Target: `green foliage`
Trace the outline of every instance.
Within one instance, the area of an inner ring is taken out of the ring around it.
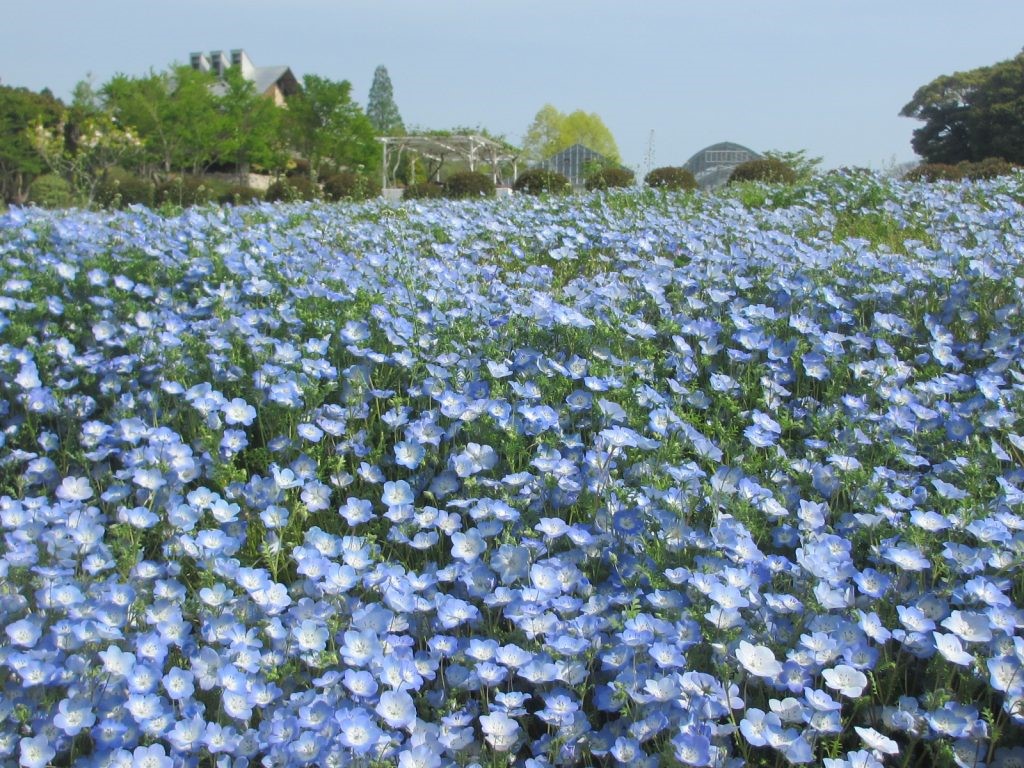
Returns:
[[[302,177],[291,177],[279,180],[270,185],[265,195],[265,199],[270,202],[290,202],[315,200],[321,196],[318,186],[310,179]]]
[[[366,115],[374,129],[379,135],[401,135],[406,131],[397,106],[394,101],[392,84],[386,68],[381,64],[375,70],[367,102]]]
[[[46,208],[59,208],[68,207],[73,204],[74,198],[72,187],[65,179],[55,174],[44,174],[35,178],[28,189],[27,202]]]
[[[513,185],[515,191],[533,195],[548,194],[567,194],[571,192],[571,187],[569,179],[559,172],[547,169],[538,168],[527,170],[519,175]]]
[[[34,147],[28,131],[32,125],[40,124],[47,130],[53,129],[61,122],[65,107],[47,91],[36,93],[24,88],[14,88],[0,85],[0,201],[24,202],[33,179],[47,170],[47,165]]]
[[[495,184],[491,177],[483,173],[472,171],[466,171],[453,174],[443,184],[445,197],[457,199],[483,197],[493,197],[495,193]]]
[[[802,183],[808,182],[819,174],[819,170],[823,161],[823,157],[812,157],[807,155],[807,150],[787,151],[770,150],[764,153],[764,157],[770,160],[778,160],[793,170],[796,174],[796,181]]]
[[[264,192],[246,185],[204,176],[182,176],[155,183],[122,171],[103,181],[98,187],[95,202],[106,208],[124,208],[137,203],[148,207],[167,206],[186,208],[194,205],[221,204],[241,205],[263,200]]]
[[[617,163],[621,161],[617,145],[610,131],[597,114],[577,110],[569,114],[563,114],[549,103],[539,110],[523,139],[523,154],[525,159],[532,162],[538,162],[562,150],[579,143]]]
[[[208,203],[213,200],[213,188],[208,180],[195,176],[179,176],[160,183],[156,186],[155,201],[158,205],[169,205],[187,207]]]
[[[635,179],[635,174],[630,169],[614,166],[610,166],[598,169],[588,174],[585,180],[585,186],[587,190],[604,190],[614,188],[623,188],[633,186]]]
[[[379,149],[371,122],[351,97],[351,84],[347,81],[334,81],[314,75],[306,75],[303,79],[303,91],[289,101],[285,116],[287,133],[292,147],[309,162],[311,177],[318,178],[328,167],[338,169],[364,169],[371,171],[379,165]]]
[[[927,163],[955,164],[964,161],[977,162],[989,157],[996,157],[1024,165],[1024,52],[1011,59],[989,66],[942,76],[919,88],[900,112],[901,116],[912,117],[925,123],[913,132],[912,147]]]
[[[229,165],[240,171],[248,170],[250,166],[255,165],[264,169],[277,170],[284,166],[286,153],[281,140],[281,123],[287,110],[282,110],[270,99],[256,91],[254,83],[244,78],[237,67],[227,69],[223,78],[224,92],[217,100],[221,117],[215,139],[216,157],[221,165]]]
[[[106,173],[97,186],[94,195],[94,201],[97,205],[107,208],[122,208],[130,205],[137,204],[153,207],[155,200],[155,185],[149,180],[141,178],[122,168],[116,166],[108,169]]]
[[[780,184],[793,184],[799,179],[796,171],[780,159],[771,157],[766,157],[759,159],[751,160],[736,166],[729,178],[728,183],[747,182],[762,182]]]
[[[213,88],[216,79],[211,73],[198,71],[186,66],[179,66],[168,72],[154,73],[141,77],[117,75],[101,88],[105,104],[120,124],[131,127],[141,140],[141,151],[138,157],[140,169],[144,174],[157,171],[168,173],[177,170],[199,173],[215,162],[222,148],[218,146],[218,137],[226,134],[226,123],[231,116],[222,112]]]
[[[364,174],[359,174],[349,171],[341,171],[327,176],[322,182],[324,198],[331,201],[347,199],[354,200],[364,200],[378,196],[381,192],[381,183],[377,177]]]
[[[916,182],[920,181],[933,182],[943,180],[958,180],[963,177],[957,165],[945,163],[923,163],[906,172],[902,177],[906,180]]]
[[[670,190],[693,190],[697,188],[697,182],[692,172],[685,168],[673,166],[667,166],[654,169],[647,173],[643,181],[647,187]]]
[[[213,184],[213,200],[219,204],[243,205],[262,200],[265,194],[262,191],[245,185],[237,184]]]
[[[408,185],[403,191],[402,200],[423,199],[437,199],[445,196],[445,191],[443,186],[439,184],[431,182],[425,182]]]
[[[961,164],[965,178],[976,180],[981,179],[990,179],[1010,175],[1019,169],[1018,165],[1001,158],[991,157],[978,162]]]
[[[74,106],[67,112],[65,121],[49,128],[40,120],[30,128],[28,135],[33,146],[53,172],[68,180],[76,196],[86,205],[91,205],[96,188],[108,169],[120,163],[138,149],[140,142],[132,129],[121,126],[113,115],[106,111],[94,112],[91,107]]]

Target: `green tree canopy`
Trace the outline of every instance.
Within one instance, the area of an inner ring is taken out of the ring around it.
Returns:
[[[26,198],[29,186],[34,178],[48,170],[48,166],[33,145],[29,129],[38,124],[49,130],[61,124],[65,110],[63,104],[48,91],[36,93],[24,88],[0,86],[0,200],[22,204]]]
[[[215,138],[219,113],[217,99],[211,87],[215,81],[213,75],[183,65],[164,73],[151,73],[144,77],[115,76],[101,88],[105,103],[120,123],[133,128],[143,142],[139,171],[146,175],[155,170],[167,172],[178,169],[187,169],[198,172],[216,160]]]
[[[318,177],[326,167],[373,170],[379,166],[379,149],[372,124],[357,104],[351,100],[351,85],[347,80],[335,81],[313,75],[303,77],[303,92],[289,100],[287,113],[288,131],[293,148],[309,161],[311,174]]]
[[[381,64],[375,70],[368,96],[366,114],[378,135],[401,135],[406,131],[397,106],[394,101],[392,84],[386,68]]]
[[[577,110],[568,114],[561,113],[554,106],[547,104],[540,109],[526,132],[523,142],[523,157],[531,162],[538,162],[562,150],[579,143],[617,163],[622,162],[614,137],[597,114]]]
[[[964,161],[976,162],[991,157],[999,157],[1012,162],[1024,164],[1024,51],[1012,59],[989,66],[939,77],[918,89],[910,102],[902,108],[900,115],[924,121],[924,125],[913,132],[912,146],[914,151],[928,162],[953,164]]]
[[[285,151],[282,139],[282,116],[284,112],[269,98],[257,92],[252,81],[245,79],[237,67],[231,67],[225,71],[223,78],[224,88],[217,100],[219,118],[214,143],[215,152],[220,164],[233,166],[238,171],[249,170],[254,165],[267,170],[275,170],[284,164]]]

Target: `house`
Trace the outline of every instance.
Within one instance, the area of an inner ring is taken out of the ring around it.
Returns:
[[[701,189],[713,189],[723,186],[728,180],[733,170],[737,165],[752,160],[761,158],[761,155],[746,147],[732,142],[721,142],[707,147],[696,153],[685,163],[684,167],[692,172]]]
[[[593,168],[609,165],[618,165],[606,157],[582,144],[577,143],[549,157],[540,163],[538,167],[560,173],[568,178],[573,188],[578,190],[584,186],[586,177]]]
[[[212,72],[221,78],[229,67],[237,67],[245,79],[253,83],[257,92],[273,99],[278,106],[284,106],[287,98],[301,91],[301,86],[288,66],[257,67],[253,64],[243,49],[231,50],[229,57],[222,51],[211,51],[208,55],[201,52],[193,52],[190,56],[191,67],[197,71]]]

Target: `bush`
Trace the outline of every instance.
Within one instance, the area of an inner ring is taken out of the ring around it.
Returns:
[[[564,175],[556,171],[545,169],[530,169],[519,175],[513,185],[515,191],[533,195],[548,194],[567,194],[572,191],[569,179]]]
[[[34,179],[29,188],[27,202],[46,208],[61,208],[71,206],[75,202],[71,186],[66,180],[56,174],[45,174]]]
[[[270,185],[265,195],[265,200],[272,202],[285,202],[308,201],[317,199],[320,195],[319,189],[310,179],[300,176],[295,176],[279,180]]]
[[[1019,167],[1001,158],[987,158],[978,162],[971,162],[965,161],[955,165],[938,163],[923,163],[911,169],[902,177],[906,180],[914,182],[920,181],[931,182],[946,180],[951,181],[989,179],[1011,174]]]
[[[151,181],[142,178],[120,167],[109,168],[97,186],[94,195],[94,200],[98,205],[108,208],[123,208],[136,204],[153,207],[156,199],[156,187]]]
[[[784,184],[794,184],[798,179],[798,175],[794,169],[777,158],[762,158],[741,163],[734,168],[727,183],[746,182],[760,182]]]
[[[628,187],[634,185],[635,175],[631,170],[615,166],[610,166],[597,170],[586,177],[585,186],[587,190],[601,190]]]
[[[379,178],[362,174],[357,174],[350,171],[342,171],[326,177],[323,181],[323,190],[325,199],[332,201],[348,199],[353,200],[364,200],[378,196],[381,192],[381,184]]]
[[[402,200],[421,199],[434,199],[444,197],[444,188],[439,184],[431,182],[421,182],[423,183],[412,184],[406,187],[403,192]]]
[[[296,159],[291,166],[285,172],[286,177],[291,178],[302,177],[309,178],[311,173],[311,167],[309,162],[304,159]]]
[[[492,197],[496,194],[494,180],[486,174],[470,171],[454,173],[445,181],[443,186],[445,196],[455,199],[482,197]]]
[[[667,166],[654,169],[647,173],[643,182],[649,187],[670,190],[693,190],[697,188],[697,182],[692,172],[682,167]]]
[[[183,207],[187,207],[209,203],[214,200],[214,186],[209,180],[196,176],[181,176],[172,178],[158,184],[155,193],[155,201],[157,205],[171,205]]]
[[[1012,174],[1019,167],[1002,158],[987,158],[979,162],[958,164],[957,168],[962,168],[963,177],[974,180],[979,179],[989,179]]]
[[[957,180],[961,178],[960,172],[956,166],[950,164],[934,163],[923,163],[911,169],[904,174],[903,178],[908,181],[916,182],[920,181],[929,182],[933,182],[941,180]]]
[[[215,199],[218,204],[243,205],[262,200],[265,194],[262,191],[245,185],[229,184],[217,188],[215,192]]]

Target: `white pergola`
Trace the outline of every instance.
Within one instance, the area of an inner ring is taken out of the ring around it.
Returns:
[[[386,189],[394,185],[393,172],[389,170],[391,162],[397,167],[403,152],[411,151],[414,168],[417,156],[442,164],[447,161],[461,161],[467,163],[471,171],[475,171],[478,164],[490,165],[495,183],[499,181],[499,166],[504,163],[511,163],[513,168],[513,179],[518,175],[517,166],[518,155],[511,152],[505,145],[480,135],[472,134],[430,136],[424,135],[379,137],[382,147],[382,186]]]

